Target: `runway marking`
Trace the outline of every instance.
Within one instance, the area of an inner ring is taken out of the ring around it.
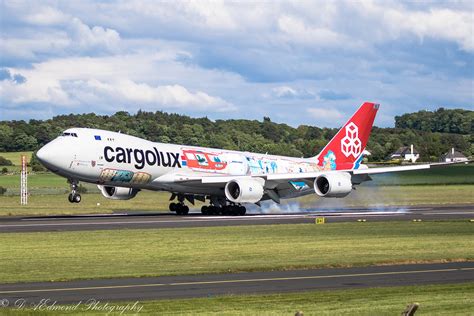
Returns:
[[[269,278],[244,279],[230,280],[202,281],[171,283],[162,283],[140,284],[124,285],[102,286],[85,287],[65,288],[40,289],[26,290],[0,291],[0,294],[31,293],[46,292],[78,291],[113,289],[133,288],[152,287],[175,286],[203,285],[212,284],[228,284],[235,283],[258,282],[285,281],[297,280],[318,279],[338,278],[349,277],[377,276],[382,275],[398,275],[409,274],[432,273],[443,272],[466,271],[474,270],[474,267],[471,268],[456,268],[442,269],[422,270],[400,271],[365,273],[349,274],[341,274],[322,276],[311,276],[291,277]]]
[[[90,222],[74,222],[52,223],[24,224],[20,224],[0,225],[0,228],[17,227],[24,227],[47,226],[63,226],[78,225],[76,226],[85,225],[111,225],[115,224],[119,225],[138,224],[170,223],[200,222],[219,221],[219,220],[238,221],[262,220],[267,219],[277,220],[290,219],[295,219],[307,217],[306,215],[298,216],[273,217],[259,218],[247,217],[235,218],[229,217],[224,219],[216,218],[210,218],[206,219],[198,218],[186,220],[172,220],[150,221],[112,221]]]
[[[91,220],[97,220],[97,218],[83,219],[84,222],[72,222],[50,223],[15,224],[6,224],[0,225],[0,228],[17,227],[57,226],[70,226],[93,225],[119,225],[142,224],[173,223],[186,223],[199,222],[222,221],[242,221],[265,220],[282,220],[308,218],[309,219],[319,216],[333,216],[341,218],[343,217],[364,216],[383,216],[411,214],[408,212],[363,212],[345,213],[327,212],[325,213],[321,213],[285,215],[256,215],[241,217],[228,217],[224,216],[204,217],[195,217],[191,219],[175,220],[161,220],[125,221],[122,219],[117,219],[117,221],[104,221],[94,222]],[[49,221],[53,220],[66,221],[70,219],[54,219],[21,219],[25,221]]]

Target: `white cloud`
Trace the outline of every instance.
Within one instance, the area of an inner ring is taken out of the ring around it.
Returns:
[[[307,25],[300,19],[291,16],[283,15],[278,20],[279,29],[286,35],[286,40],[288,41],[315,46],[333,46],[344,43],[350,44],[343,35],[336,32],[328,28],[311,26]]]
[[[18,58],[34,61],[39,58],[38,55],[55,56],[61,56],[72,53],[78,54],[97,54],[103,52],[114,52],[118,50],[121,40],[120,35],[116,30],[99,26],[94,26],[90,27],[79,18],[61,11],[52,7],[32,4],[31,6],[22,6],[21,10],[25,10],[25,14],[19,16],[19,20],[26,22],[26,28],[19,36],[13,33],[1,33],[0,49],[5,57]],[[34,31],[30,28],[33,27]]]
[[[46,7],[41,7],[37,8],[32,12],[31,12],[24,17],[24,20],[31,24],[42,26],[49,26],[61,24],[61,25],[66,23],[70,17],[59,10],[48,6]]]
[[[152,86],[145,83],[138,83],[125,79],[118,80],[111,82],[104,82],[94,79],[84,81],[80,80],[78,81],[68,82],[65,86],[72,97],[80,103],[91,104],[129,104],[133,106],[137,109],[142,108],[158,110],[159,109],[185,109],[197,111],[208,110],[212,110],[218,112],[232,111],[236,108],[231,104],[220,98],[211,96],[204,92],[200,91],[192,92],[182,86],[178,85]]]
[[[290,87],[286,86],[281,86],[272,89],[276,96],[280,98],[283,97],[294,97],[298,94],[296,90]]]
[[[9,80],[0,81],[0,97],[4,102],[19,105],[27,103],[50,103],[60,107],[73,109],[80,107],[94,106],[95,110],[114,111],[117,105],[125,105],[134,110],[142,109],[157,110],[161,109],[221,112],[233,111],[237,108],[231,103],[218,96],[214,96],[197,88],[189,88],[175,82],[173,77],[169,77],[157,75],[153,67],[161,62],[169,64],[173,58],[173,54],[165,53],[161,54],[117,56],[113,57],[82,57],[59,59],[36,64],[30,69],[21,69],[11,68],[6,70],[12,73],[21,73],[27,80],[19,86]],[[173,71],[178,73],[183,72],[182,65],[176,63]],[[135,75],[130,77],[130,67],[134,69]],[[164,80],[168,84],[160,84],[158,79]],[[212,79],[212,72],[206,76]]]
[[[452,106],[470,106],[474,101],[472,90],[473,44],[473,9],[471,1],[444,2],[352,1],[341,3],[318,1],[233,2],[229,1],[188,1],[158,2],[143,0],[98,2],[86,0],[59,2],[55,1],[35,2],[0,1],[2,24],[0,31],[1,66],[27,78],[23,84],[9,85],[5,82],[0,84],[0,104],[6,108],[37,103],[55,104],[63,113],[94,104],[94,110],[111,113],[119,103],[133,112],[135,104],[163,109],[176,108],[185,113],[204,112],[211,117],[225,117],[224,113],[215,114],[214,109],[240,109],[238,117],[257,118],[270,115],[295,125],[305,123],[335,126],[334,118],[339,118],[339,110],[318,110],[314,108],[338,109],[348,114],[364,99],[379,101],[385,112],[384,125],[392,125],[391,116],[423,107]],[[321,118],[333,117],[324,122],[313,119],[315,115]]]
[[[289,86],[277,86],[279,87],[272,88],[272,96],[277,97],[275,98],[290,99],[298,98],[301,99],[310,99],[315,97],[314,93],[311,92],[304,88],[293,88]],[[270,96],[268,94],[264,94],[265,98],[266,97]]]
[[[423,10],[418,9],[412,10],[398,4],[390,5],[384,3],[367,0],[369,1],[356,2],[358,4],[353,6],[366,21],[377,18],[377,27],[373,28],[367,27],[368,34],[378,34],[379,40],[386,41],[396,39],[405,34],[411,34],[417,36],[422,40],[425,37],[436,39],[451,41],[457,43],[461,49],[470,52],[474,52],[474,36],[473,31],[474,19],[472,3],[470,9],[461,10],[457,9],[433,7]]]
[[[118,32],[112,29],[95,26],[91,28],[85,24],[77,18],[73,18],[69,23],[68,26],[71,30],[70,35],[73,41],[72,43],[82,49],[89,49],[100,48],[102,47],[108,50],[112,51],[117,49],[120,41],[120,36]]]
[[[332,121],[334,125],[334,123],[341,120],[341,119],[345,118],[345,115],[341,112],[335,109],[315,108],[309,108],[308,107],[307,112],[309,114],[319,122],[323,122],[327,123]]]

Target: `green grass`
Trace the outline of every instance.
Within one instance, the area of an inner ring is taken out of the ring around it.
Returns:
[[[427,170],[422,170],[402,172],[386,174],[374,175],[372,176],[374,180],[374,184],[385,186],[388,185],[415,185],[438,184],[474,184],[474,164],[469,164],[467,165],[463,164],[442,168],[435,168]]]
[[[78,232],[0,233],[0,282],[15,282],[81,279],[116,277],[132,277],[270,270],[277,270],[303,268],[361,266],[380,264],[474,260],[474,224],[467,221],[457,222],[426,222],[416,223],[408,222],[339,223],[320,225],[309,224],[194,228],[180,229],[92,231]]]
[[[26,155],[27,157],[27,161],[29,162],[31,158],[33,152],[31,151],[27,151],[23,152],[0,152],[0,156],[1,156],[11,161],[12,161],[13,165],[20,166],[21,166],[21,157],[22,155]]]
[[[361,289],[312,291],[293,293],[258,295],[233,295],[188,299],[172,299],[149,301],[127,302],[101,302],[98,306],[102,307],[106,304],[111,307],[119,308],[127,305],[132,306],[136,303],[134,312],[123,313],[126,315],[132,314],[143,315],[293,315],[298,311],[302,311],[306,315],[400,315],[407,305],[415,302],[419,304],[419,308],[415,315],[471,315],[474,307],[474,283],[463,283],[461,284],[452,284],[375,288]],[[61,305],[61,307],[73,308],[73,311],[39,311],[32,308],[24,309],[6,308],[1,310],[3,315],[83,315],[104,315],[104,312],[91,312],[88,304]]]
[[[13,162],[13,166],[0,166],[0,170],[4,167],[5,167],[11,172],[19,172],[21,169],[21,157],[22,155],[26,155],[28,163],[31,159],[31,157],[33,152],[31,151],[28,151],[24,152],[0,152],[0,156],[1,156]],[[32,168],[28,168],[29,172]]]
[[[211,298],[187,299],[143,302],[143,313],[205,315],[209,314],[220,315],[293,315],[298,311],[302,311],[306,315],[400,315],[407,305],[416,302],[421,305],[415,315],[467,315],[471,313],[474,307],[474,283],[465,283],[467,284],[415,286],[379,288],[326,291],[313,291],[297,293],[261,295],[226,296]]]
[[[137,197],[131,200],[114,200],[108,199],[99,194],[83,194],[81,204],[68,203],[67,194],[49,195],[31,195],[28,200],[28,205],[20,206],[20,196],[0,196],[0,216],[9,216],[44,215],[59,214],[63,215],[86,214],[105,214],[115,212],[135,211],[138,212],[160,212],[164,211],[169,212],[168,207],[170,194],[162,192],[140,192]]]
[[[55,190],[60,189],[61,192],[68,190],[69,186],[66,179],[58,176],[55,174],[47,172],[42,173],[28,174],[28,187],[30,191],[34,192],[40,189],[51,189]],[[4,175],[0,176],[0,186],[8,189],[18,194],[20,186],[20,177],[19,173],[14,175]]]

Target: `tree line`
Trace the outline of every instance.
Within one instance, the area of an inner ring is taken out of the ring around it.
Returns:
[[[299,157],[308,157],[316,155],[337,132],[337,128],[320,128],[315,126],[301,125],[295,128],[288,125],[272,122],[270,118],[264,117],[262,121],[233,119],[212,121],[206,117],[198,118],[158,111],[148,112],[139,110],[136,114],[121,111],[112,115],[80,114],[59,115],[47,120],[13,121],[0,121],[0,152],[9,151],[23,151],[36,150],[56,137],[64,130],[71,127],[81,127],[98,128],[125,133],[158,142],[221,148]],[[466,110],[449,110],[441,108],[433,112],[423,111],[395,117],[395,128],[382,128],[374,127],[367,149],[372,153],[368,160],[377,161],[384,160],[400,147],[414,144],[423,161],[433,161],[453,147],[469,156],[474,154],[474,112]]]

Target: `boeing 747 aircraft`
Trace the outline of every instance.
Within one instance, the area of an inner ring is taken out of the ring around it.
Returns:
[[[195,199],[204,202],[208,200],[210,205],[201,207],[202,214],[245,215],[246,209],[242,204],[271,200],[279,204],[281,199],[292,198],[315,193],[322,198],[341,198],[349,195],[355,186],[371,179],[370,174],[394,172],[419,169],[426,169],[444,164],[431,164],[376,168],[369,168],[361,163],[365,149],[379,105],[374,103],[366,102],[361,106],[317,156],[309,158],[299,158],[171,144],[157,143],[120,133],[96,129],[80,128],[71,128],[39,150],[36,155],[43,165],[53,172],[68,179],[71,186],[69,201],[73,203],[80,203],[81,197],[77,191],[78,181],[97,184],[105,198],[123,200],[133,199],[142,190],[167,191],[171,193],[170,210],[180,215],[188,214],[189,208],[184,201],[194,204]]]

